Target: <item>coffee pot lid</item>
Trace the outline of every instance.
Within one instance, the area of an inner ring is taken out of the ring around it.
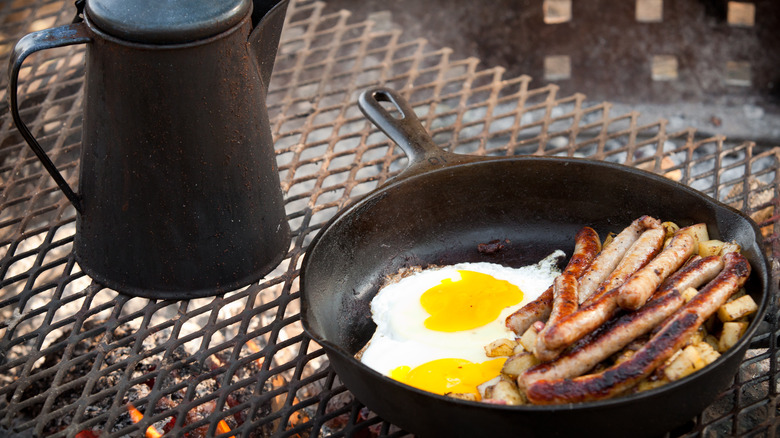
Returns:
[[[89,20],[101,30],[112,36],[129,41],[152,44],[174,44],[192,42],[218,34],[230,28],[241,21],[251,9],[251,0],[87,0],[85,12]]]

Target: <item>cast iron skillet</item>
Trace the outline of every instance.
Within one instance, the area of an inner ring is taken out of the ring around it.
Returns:
[[[656,175],[620,165],[577,159],[531,157],[489,158],[446,153],[434,144],[405,100],[385,88],[363,92],[358,101],[364,114],[404,150],[411,164],[398,176],[339,213],[315,237],[305,255],[301,272],[302,320],[305,331],[324,348],[335,371],[355,397],[383,418],[415,434],[426,436],[558,436],[590,435],[611,436],[654,436],[671,430],[700,413],[725,387],[729,385],[767,308],[770,273],[757,226],[743,214],[692,189]],[[738,241],[754,270],[745,288],[761,306],[748,330],[738,344],[705,369],[657,389],[600,402],[554,406],[496,406],[458,400],[421,391],[385,377],[361,364],[353,357],[370,338],[375,328],[368,305],[387,277],[405,267],[485,261],[516,267],[536,262],[557,248],[571,254],[575,233],[587,224],[602,235],[618,232],[643,213],[684,225],[706,222],[713,238]],[[498,239],[511,242],[495,255],[479,253],[478,244]],[[379,102],[387,102],[402,114],[395,118]]]

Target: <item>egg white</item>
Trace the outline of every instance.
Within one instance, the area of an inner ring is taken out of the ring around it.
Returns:
[[[429,361],[444,358],[461,358],[476,363],[488,360],[483,347],[498,338],[514,338],[514,333],[505,326],[506,317],[527,303],[534,300],[549,287],[560,272],[556,265],[556,260],[564,256],[564,252],[557,250],[536,264],[517,268],[511,268],[491,263],[464,263],[429,269],[407,276],[396,282],[385,286],[373,299],[371,305],[372,316],[377,328],[367,347],[363,351],[360,359],[364,364],[385,375],[395,368],[404,365],[414,368]],[[522,303],[504,309],[496,319],[485,325],[474,329],[455,332],[437,332],[424,327],[424,321],[429,316],[420,303],[420,297],[424,292],[440,283],[445,278],[460,279],[459,270],[468,270],[488,274],[499,280],[505,280],[519,287],[523,294]]]

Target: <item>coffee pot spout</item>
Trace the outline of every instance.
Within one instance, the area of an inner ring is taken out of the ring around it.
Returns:
[[[254,26],[248,41],[248,50],[255,59],[262,80],[263,94],[266,94],[275,60],[285,16],[289,0],[253,0],[252,22]]]

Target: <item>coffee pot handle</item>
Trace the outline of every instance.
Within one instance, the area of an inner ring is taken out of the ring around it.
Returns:
[[[17,96],[18,77],[22,64],[26,57],[35,52],[46,49],[90,42],[92,38],[90,33],[84,22],[80,22],[31,33],[21,38],[15,46],[9,62],[9,96],[11,113],[18,130],[56,183],[79,213],[82,213],[81,199],[71,188],[22,120],[19,112]]]

